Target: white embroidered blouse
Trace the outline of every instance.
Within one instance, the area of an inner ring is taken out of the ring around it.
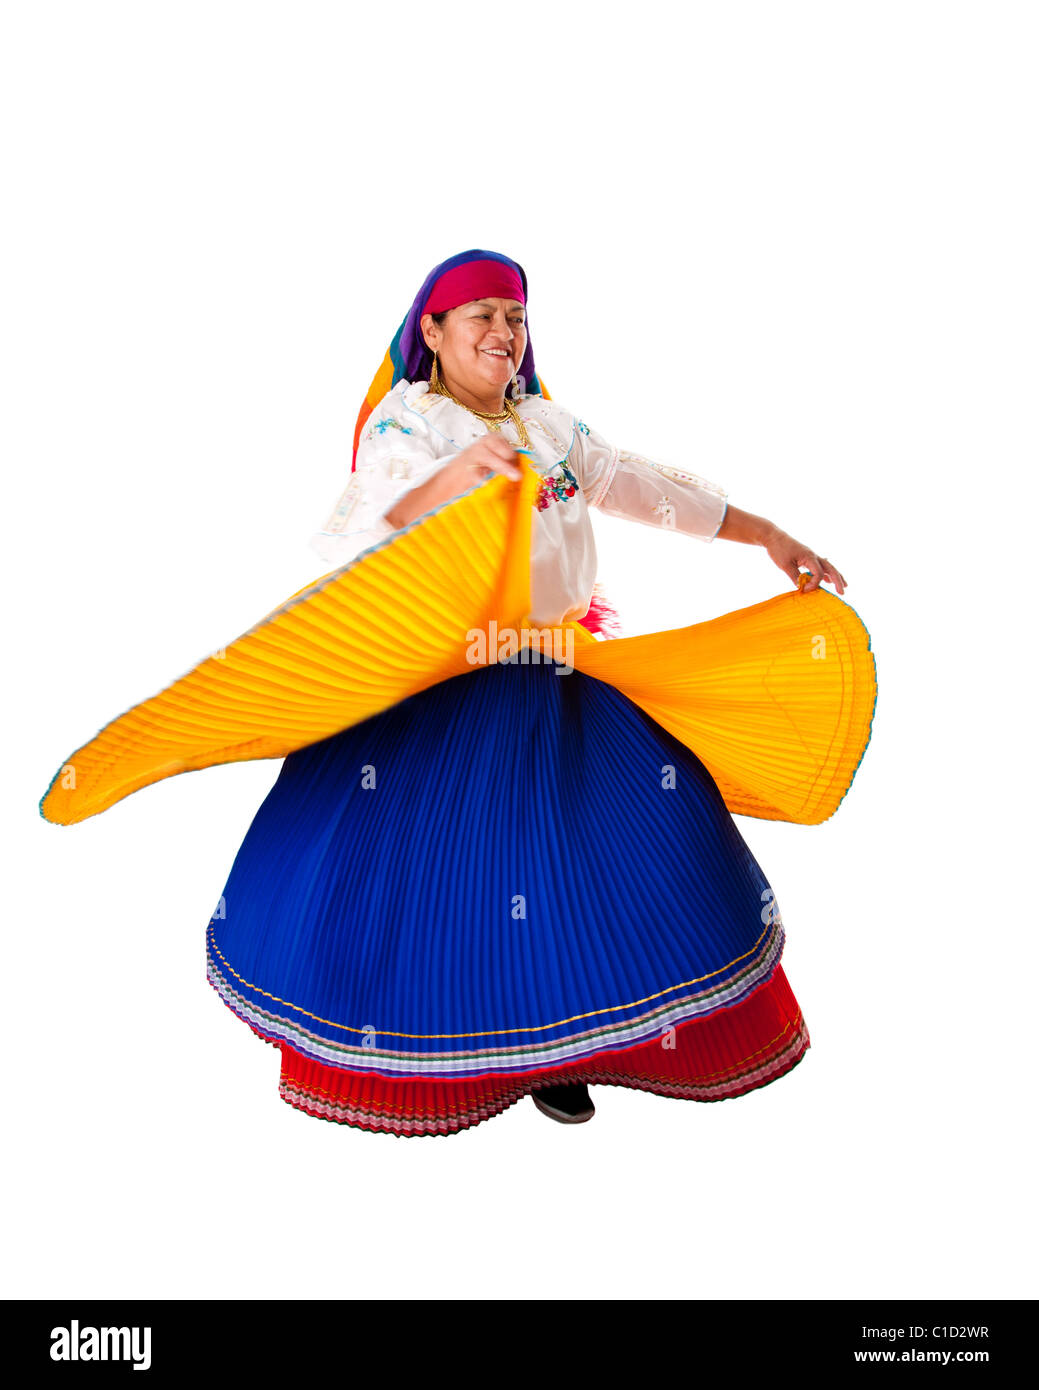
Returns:
[[[535,457],[528,460],[542,478],[532,530],[531,559],[531,621],[543,626],[578,620],[587,613],[596,576],[596,549],[589,509],[681,532],[705,541],[714,540],[727,509],[726,493],[718,486],[690,472],[616,448],[561,405],[537,395],[525,395],[514,402],[528,432]],[[358,448],[355,472],[325,526],[311,538],[311,547],[336,569],[395,532],[384,516],[406,492],[421,484],[489,429],[483,421],[444,395],[430,392],[426,381],[400,382],[382,399],[365,424]],[[513,423],[507,420],[500,433],[511,442],[520,445]]]

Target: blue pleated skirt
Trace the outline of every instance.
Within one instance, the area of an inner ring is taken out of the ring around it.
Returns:
[[[716,785],[698,758],[615,687],[549,661],[514,659],[448,679],[343,732],[290,754],[244,838],[207,931],[207,975],[227,1005],[261,1037],[320,1071],[326,1094],[331,1074],[419,1082],[487,1078],[532,1080],[607,1054],[664,1046],[677,1029],[732,1013],[776,975],[784,931],[770,886],[730,815]],[[782,1057],[761,1082],[796,1062],[809,1043],[798,1012]]]

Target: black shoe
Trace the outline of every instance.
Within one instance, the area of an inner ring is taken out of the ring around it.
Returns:
[[[596,1112],[586,1085],[578,1083],[543,1086],[533,1091],[532,1096],[535,1105],[541,1112],[560,1123],[571,1124],[581,1123],[590,1120]]]

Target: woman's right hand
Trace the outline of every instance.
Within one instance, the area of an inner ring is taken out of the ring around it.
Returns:
[[[404,495],[386,516],[386,520],[396,528],[402,527],[418,516],[466,492],[478,482],[498,472],[513,481],[522,477],[517,449],[497,432],[488,432],[449,461],[424,483]]]
[[[512,480],[518,480],[523,476],[518,464],[518,450],[497,432],[489,432],[461,452],[439,472],[438,476],[450,490],[445,497],[453,497],[473,486],[476,482],[497,472]]]

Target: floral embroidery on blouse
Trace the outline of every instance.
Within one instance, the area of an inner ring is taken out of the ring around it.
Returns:
[[[577,427],[583,434],[588,435],[590,434],[590,428],[581,420],[576,420],[575,422]]]
[[[392,417],[386,417],[373,423],[366,436],[370,441],[376,432],[382,435],[388,428],[394,428],[399,430],[405,434],[411,434],[414,432],[409,428],[404,426]]]
[[[579,488],[578,480],[565,461],[560,461],[558,465],[563,475],[558,478],[542,476],[540,480],[535,505],[539,511],[545,510],[557,501],[565,502],[575,495]]]

